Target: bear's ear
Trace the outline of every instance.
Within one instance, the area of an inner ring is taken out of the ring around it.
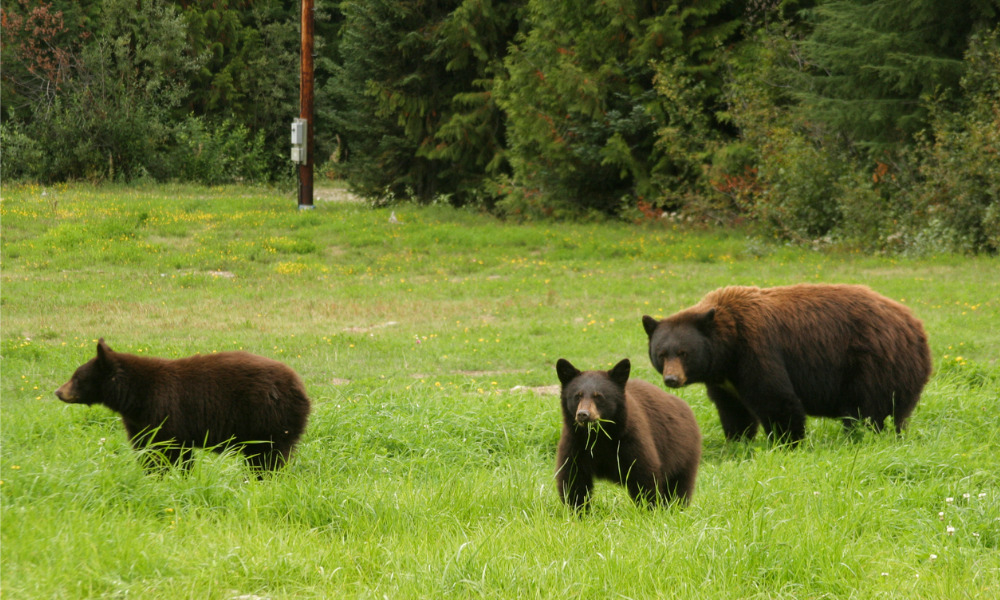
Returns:
[[[557,362],[556,366],[557,374],[561,383],[565,386],[578,376],[579,376],[581,372],[565,359],[561,358]]]
[[[711,329],[714,325],[716,312],[716,307],[712,307],[706,312],[696,316],[695,320],[695,324],[698,329],[705,332]]]
[[[646,332],[649,337],[651,338],[660,322],[653,317],[646,315],[642,317],[643,326]]]
[[[107,344],[105,343],[103,338],[100,338],[97,345],[97,361],[99,366],[106,367],[110,367],[113,362],[113,352]]]
[[[631,365],[629,358],[623,359],[608,372],[609,378],[615,383],[621,387],[624,388],[629,378]]]

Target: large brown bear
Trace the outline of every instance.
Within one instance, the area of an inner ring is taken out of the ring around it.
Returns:
[[[701,435],[690,407],[678,398],[646,382],[629,379],[630,363],[626,358],[609,371],[580,371],[564,359],[559,359],[556,368],[562,386],[561,399],[563,418],[562,434],[558,447],[556,480],[562,501],[576,508],[587,507],[595,476],[625,486],[635,502],[653,505],[678,501],[686,505],[693,493],[701,452]]]
[[[897,433],[903,429],[931,372],[931,356],[923,326],[906,307],[863,286],[805,284],[767,288],[732,286],[710,292],[698,304],[660,321],[645,315],[642,322],[649,337],[649,356],[668,387],[675,388],[694,383],[706,383],[708,396],[716,406],[727,439],[753,438],[760,422],[770,437],[796,442],[804,438],[806,415],[841,418],[847,430],[858,420],[866,421],[879,432],[887,416],[892,415]]]
[[[285,464],[305,428],[311,405],[301,380],[293,370],[280,362],[243,352],[227,352],[170,360],[113,352],[102,339],[98,341],[96,357],[79,367],[69,381],[56,390],[55,395],[66,403],[102,404],[121,415],[129,440],[137,451],[153,445],[151,451],[142,454],[147,469],[165,466],[160,457],[174,464],[190,465],[191,448],[204,447],[219,451],[231,446],[240,450],[252,468],[271,471]]]

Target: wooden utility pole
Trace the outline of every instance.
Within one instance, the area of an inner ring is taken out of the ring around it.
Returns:
[[[300,113],[300,118],[305,119],[307,123],[306,130],[306,162],[299,165],[299,187],[298,206],[300,210],[313,208],[314,134],[314,69],[313,60],[314,38],[314,0],[302,0],[301,6]]]

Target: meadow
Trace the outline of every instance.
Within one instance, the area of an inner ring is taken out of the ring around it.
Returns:
[[[297,211],[293,194],[260,189],[168,186],[141,188],[3,186],[0,309],[0,590],[6,600],[48,598],[298,599],[303,598],[995,598],[1000,596],[1000,260],[994,257],[897,257],[788,247],[738,231],[708,231],[673,223],[505,223],[483,214],[444,206],[372,208],[361,203],[319,201],[313,211]],[[599,482],[590,513],[578,516],[560,504],[553,479],[560,418],[555,361],[563,356],[581,368],[608,368],[625,356],[633,361],[632,377],[659,382],[647,356],[641,315],[667,316],[721,285],[786,285],[798,282],[862,283],[909,306],[926,325],[934,358],[934,373],[904,435],[864,433],[847,438],[836,421],[810,418],[805,443],[791,450],[760,439],[728,444],[702,385],[676,391],[694,410],[705,440],[698,485],[690,507],[648,510],[634,505],[623,489]],[[65,406],[52,392],[93,354],[100,336],[116,351],[167,357],[241,349],[283,360],[302,375],[314,403],[309,427],[291,463],[280,473],[256,481],[236,455],[199,452],[190,473],[144,474],[115,414],[102,407]]]

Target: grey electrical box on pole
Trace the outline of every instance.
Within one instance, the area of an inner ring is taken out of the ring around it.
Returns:
[[[297,118],[293,120],[291,127],[291,159],[293,163],[301,165],[307,164],[307,142],[308,138],[307,131],[308,123],[306,119],[301,118]]]

